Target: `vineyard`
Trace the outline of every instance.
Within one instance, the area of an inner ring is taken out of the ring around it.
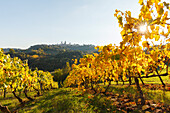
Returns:
[[[166,85],[162,78],[164,76],[169,76],[170,72],[168,66],[169,68],[169,63],[170,53],[169,55],[170,43],[169,44],[170,38],[169,39],[170,30],[170,23],[168,23],[170,19],[168,14],[170,9],[169,3],[163,2],[160,0],[146,0],[148,1],[139,0],[139,4],[141,5],[140,13],[137,18],[133,17],[132,16],[130,11],[123,12],[119,10],[116,10],[114,16],[118,19],[119,26],[122,30],[121,33],[123,41],[118,45],[112,45],[112,44],[104,46],[97,46],[98,53],[90,54],[85,55],[84,57],[79,60],[75,59],[75,63],[72,66],[72,70],[66,80],[66,84],[73,87],[77,86],[79,90],[85,91],[90,89],[94,95],[100,93],[107,95],[109,88],[113,82],[119,83],[120,81],[123,82],[123,86],[127,81],[131,86],[133,81],[136,86],[137,90],[136,95],[135,104],[142,107],[147,103],[144,97],[144,94],[139,83],[140,80],[143,86],[145,84],[143,80],[145,78],[158,77],[162,85],[156,87],[160,87],[165,90]],[[159,45],[155,45],[156,42],[159,42]],[[147,83],[145,87],[149,86]]]
[[[68,76],[62,85],[67,88],[67,90],[76,91],[74,95],[76,99],[80,96],[87,96],[86,101],[89,104],[86,104],[87,111],[84,108],[77,111],[76,107],[73,111],[64,111],[67,112],[83,112],[80,110],[85,110],[84,112],[88,112],[90,104],[99,105],[98,109],[92,108],[94,112],[123,112],[121,113],[134,112],[155,113],[170,112],[170,91],[170,72],[169,68],[170,62],[170,16],[170,3],[164,2],[160,0],[138,0],[141,7],[140,12],[137,18],[133,17],[130,11],[123,12],[119,10],[116,10],[114,16],[117,18],[121,32],[122,40],[119,45],[111,44],[104,46],[98,46],[94,48],[99,52],[96,53],[83,55],[83,58],[75,59]],[[36,92],[36,96],[40,96],[47,90],[53,89],[53,76],[49,72],[45,72],[37,69],[33,71],[28,67],[27,61],[22,61],[16,57],[12,58],[8,55],[3,54],[3,50],[0,50],[0,89],[2,89],[4,98],[6,97],[6,93],[10,92],[22,105],[24,102],[20,96],[21,91],[29,101],[35,101],[34,96],[28,95],[28,92]],[[149,91],[154,91],[159,91],[153,93],[163,95],[164,102],[158,102],[151,100]],[[7,107],[0,104],[0,111],[11,113]],[[102,106],[96,101],[100,101],[99,97],[103,97],[105,101]],[[105,106],[106,111],[103,111],[99,108]],[[67,100],[60,102],[62,104]],[[65,90],[61,88],[58,90]],[[66,109],[66,105],[63,109]]]
[[[1,49],[0,52],[0,89],[2,89],[4,94],[4,98],[6,97],[6,93],[10,91],[17,100],[22,104],[24,104],[23,98],[22,100],[19,95],[15,94],[17,93],[20,92],[18,93],[24,92],[26,98],[33,102],[34,98],[29,96],[28,93],[30,91],[35,91],[37,92],[37,96],[40,96],[43,91],[49,89],[53,88],[53,79],[52,75],[48,72],[44,72],[41,70],[36,69],[38,70],[31,71],[28,66],[27,61],[22,61],[16,57],[15,58],[11,58],[10,55],[5,55]],[[0,110],[4,112],[10,112],[7,107],[3,107],[0,103]]]

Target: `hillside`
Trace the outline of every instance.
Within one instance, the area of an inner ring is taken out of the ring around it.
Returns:
[[[28,65],[29,63],[30,68],[34,69],[37,67],[42,70],[47,71],[53,71],[56,69],[65,67],[66,62],[68,62],[71,64],[73,63],[72,59],[78,59],[82,57],[84,56],[82,55],[89,53],[95,52],[97,51],[93,48],[96,46],[92,45],[85,45],[73,44],[69,44],[63,43],[65,44],[60,44],[46,45],[48,44],[34,45],[32,46],[27,49],[17,49],[11,48],[3,49],[5,54],[10,54],[12,58],[13,57],[18,57],[23,60],[28,60]]]

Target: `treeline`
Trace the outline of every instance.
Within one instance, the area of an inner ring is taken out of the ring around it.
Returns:
[[[84,54],[95,52],[94,45],[85,45],[73,44],[60,43],[62,44],[50,45],[46,45],[44,44],[40,45],[36,45],[32,46],[29,48],[24,50],[18,49],[4,49],[5,53],[6,54],[10,54],[11,57],[18,57],[23,60],[28,60],[28,64],[30,68],[34,70],[37,66],[37,68],[45,71],[49,71],[51,72],[55,70],[60,68],[61,69],[65,67],[66,66],[66,62],[69,62],[70,64],[74,64],[73,63],[72,59],[77,59],[82,58]]]

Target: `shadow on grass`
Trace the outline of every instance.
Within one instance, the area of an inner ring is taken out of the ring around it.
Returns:
[[[10,106],[12,104],[10,103],[6,104],[3,104],[3,106]]]
[[[4,98],[0,98],[0,100],[4,100],[15,99],[15,97],[8,97]]]
[[[94,98],[90,99],[88,105],[89,103],[89,108],[93,109],[95,111],[93,112],[102,113],[106,113],[110,112],[117,111],[116,108],[116,106],[114,106],[110,103],[112,102],[110,101],[105,98],[104,98],[100,95],[96,96]]]
[[[38,98],[37,100],[36,98],[35,102],[33,101],[34,102],[28,101],[25,105],[24,110],[29,111],[31,110],[31,112],[38,112],[40,111],[45,113],[49,113],[64,112],[71,111],[69,110],[73,107],[72,103],[73,103],[71,98],[68,97],[70,97],[69,94],[70,96],[70,91],[66,90],[56,89],[58,90],[47,92],[45,92],[43,96]]]
[[[59,90],[59,91],[55,93],[51,93],[45,94],[47,95],[43,97],[45,98],[41,98],[40,102],[41,100],[41,105],[39,107],[40,109],[49,106],[47,107],[51,107],[54,105],[52,104],[58,103],[63,104],[67,103],[67,99],[66,101],[63,97],[67,96],[71,93],[69,91],[65,90]],[[43,101],[45,102],[42,102]],[[65,103],[62,103],[63,102]]]
[[[69,95],[70,93],[70,91],[66,90],[64,90],[58,89],[57,92],[53,93],[52,91],[52,93],[48,92],[45,94],[47,96],[44,96],[44,99],[49,100],[57,96],[64,95]],[[43,99],[43,98],[42,97],[42,99]]]
[[[170,105],[170,99],[164,96],[163,99],[164,103]]]
[[[165,104],[169,105],[170,101],[170,97],[169,99],[170,93],[168,91],[154,90],[147,89],[143,87],[141,87],[143,92],[145,96],[145,99],[150,100],[152,100],[156,102],[160,102],[160,101],[164,103]],[[113,93],[117,93],[121,95],[126,94],[124,93],[129,94],[136,94],[137,90],[137,89],[132,86],[111,86],[109,90],[113,92]]]
[[[151,92],[147,92],[146,97],[147,98],[150,100],[155,100],[157,102],[162,102],[166,105],[170,105],[170,98],[167,98],[170,96],[166,94],[169,92],[166,91],[161,92],[163,91],[159,92],[157,92],[153,90],[149,91]],[[170,93],[169,93],[169,94],[170,94]]]

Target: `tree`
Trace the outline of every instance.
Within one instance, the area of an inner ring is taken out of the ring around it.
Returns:
[[[69,62],[66,62],[66,64],[65,68],[61,69],[60,68],[55,70],[56,71],[52,72],[52,74],[54,77],[54,81],[57,81],[58,83],[58,87],[61,88],[63,84],[64,80],[65,80],[69,73],[71,68],[70,69],[70,65]]]
[[[15,52],[15,50],[13,49],[9,49],[9,53],[14,54]]]
[[[62,87],[61,82],[63,79],[63,70],[61,69],[56,69],[52,74],[54,77],[54,81],[57,81],[58,83],[58,87],[61,88]]]

